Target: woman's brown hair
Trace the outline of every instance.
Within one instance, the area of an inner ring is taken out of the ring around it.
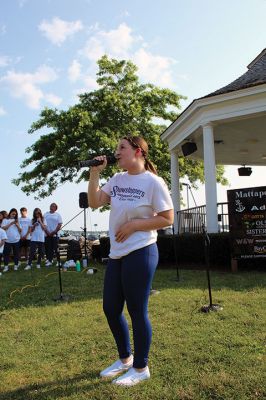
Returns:
[[[17,215],[13,218],[16,220],[18,219],[18,212],[16,208],[13,208],[9,211],[7,219],[8,218],[10,218],[11,213],[15,212],[16,214]]]
[[[33,224],[37,222],[39,217],[40,217],[42,222],[43,222],[43,216],[41,211],[40,208],[35,208],[33,212],[33,216],[32,221]]]
[[[144,165],[145,169],[156,175],[157,175],[157,171],[155,167],[152,162],[148,159],[148,145],[144,138],[143,138],[139,136],[127,136],[123,137],[123,139],[128,141],[130,145],[134,148],[140,148],[145,161]]]

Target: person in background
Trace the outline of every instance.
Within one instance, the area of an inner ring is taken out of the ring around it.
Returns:
[[[62,225],[62,220],[61,215],[57,212],[58,206],[57,208],[57,204],[53,203],[50,206],[50,211],[45,213],[44,216],[47,226],[46,230],[45,245],[46,261],[46,265],[47,267],[51,266],[53,261],[53,257],[56,256],[58,244],[58,231],[61,229]]]
[[[33,217],[31,222],[30,231],[31,236],[30,247],[30,252],[28,261],[28,265],[23,270],[30,270],[32,266],[32,262],[36,254],[36,250],[38,250],[38,255],[36,268],[41,269],[41,261],[44,257],[44,250],[45,232],[47,228],[45,219],[42,214],[41,210],[39,208],[35,208],[33,212]]]
[[[18,220],[22,230],[21,232],[20,243],[20,262],[22,257],[23,255],[27,261],[29,255],[30,239],[30,232],[31,220],[27,215],[27,208],[25,207],[21,207],[23,208],[20,208],[21,217],[18,218]]]
[[[173,224],[173,204],[167,187],[162,178],[158,177],[156,170],[148,158],[148,144],[144,139],[138,136],[127,136],[120,140],[116,152],[119,167],[125,171],[116,174],[100,189],[99,184],[100,174],[107,164],[105,156],[95,157],[104,163],[96,167],[91,166],[88,191],[88,199],[91,207],[97,208],[110,203],[111,207],[109,224],[110,244],[110,253],[105,275],[103,295],[103,308],[118,349],[119,359],[101,372],[100,376],[104,378],[113,377],[125,372],[123,375],[113,380],[115,385],[131,386],[150,378],[150,372],[148,366],[148,356],[151,342],[152,330],[148,315],[148,302],[152,280],[158,263],[157,230]],[[125,301],[132,321],[134,348],[134,358],[131,350],[128,326],[123,311]]]
[[[5,230],[0,227],[0,267],[1,269],[2,258],[4,246],[5,242],[7,238],[7,236]]]
[[[0,211],[0,229],[1,227],[2,222],[6,217],[7,219],[7,215],[8,215],[6,211]],[[1,266],[3,256],[3,252],[4,244],[3,244],[0,250],[2,249],[2,251],[0,251],[0,268]]]
[[[3,210],[1,211],[0,212],[0,227],[1,229],[2,222],[4,219],[8,217],[8,215],[7,211]],[[2,264],[3,253],[4,249],[4,242],[0,250],[2,249],[2,251],[0,251],[0,268]],[[6,232],[5,235],[6,236]],[[4,238],[6,239],[8,238]]]
[[[6,211],[2,210],[1,212],[0,210],[0,228],[2,224],[2,221],[8,217],[8,213]]]
[[[9,213],[7,218],[5,218],[2,222],[1,228],[6,231],[7,239],[5,243],[3,254],[4,258],[4,268],[3,272],[7,272],[9,269],[9,257],[12,249],[13,250],[14,262],[14,271],[18,271],[19,253],[19,246],[20,240],[21,228],[18,221],[18,213],[16,209],[12,208]]]

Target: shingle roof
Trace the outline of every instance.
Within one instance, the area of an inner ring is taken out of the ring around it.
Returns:
[[[229,84],[203,97],[204,98],[213,96],[230,92],[243,89],[254,86],[260,85],[266,83],[266,47],[248,66],[248,71],[238,78]]]

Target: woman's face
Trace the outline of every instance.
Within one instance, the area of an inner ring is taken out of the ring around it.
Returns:
[[[53,202],[50,206],[50,212],[52,213],[56,212],[57,208],[56,204],[54,203]]]
[[[13,210],[10,214],[10,218],[15,219],[16,217],[16,212],[14,211]]]
[[[119,143],[116,150],[116,156],[118,160],[118,163],[121,168],[126,169],[132,165],[132,164],[136,159],[136,154],[139,150],[140,149],[133,148],[130,144],[126,139],[122,139]]]

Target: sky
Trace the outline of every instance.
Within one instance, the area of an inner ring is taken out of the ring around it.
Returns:
[[[25,149],[36,141],[42,133],[28,134],[29,129],[44,107],[66,109],[78,102],[78,94],[96,90],[97,61],[104,53],[114,58],[131,60],[138,66],[138,74],[142,82],[169,88],[188,98],[180,103],[184,110],[193,100],[224,86],[246,72],[246,67],[266,46],[266,0],[133,0],[2,0],[0,18],[0,92],[1,184],[0,209],[27,207],[31,217],[34,207],[40,207],[44,213],[52,201],[57,203],[67,229],[80,230],[84,225],[84,215],[79,207],[79,192],[87,192],[87,182],[62,185],[49,197],[40,201],[34,199],[34,195],[27,196],[10,181],[21,173],[20,164],[26,158]],[[229,187],[218,186],[218,201],[226,201],[226,190],[231,189],[265,185],[266,167],[255,167],[250,177],[238,177],[237,166],[227,166],[225,175],[231,183]],[[86,212],[88,231],[108,230],[108,213],[93,212],[90,208]],[[197,205],[205,204],[204,187],[200,187],[194,194]]]

